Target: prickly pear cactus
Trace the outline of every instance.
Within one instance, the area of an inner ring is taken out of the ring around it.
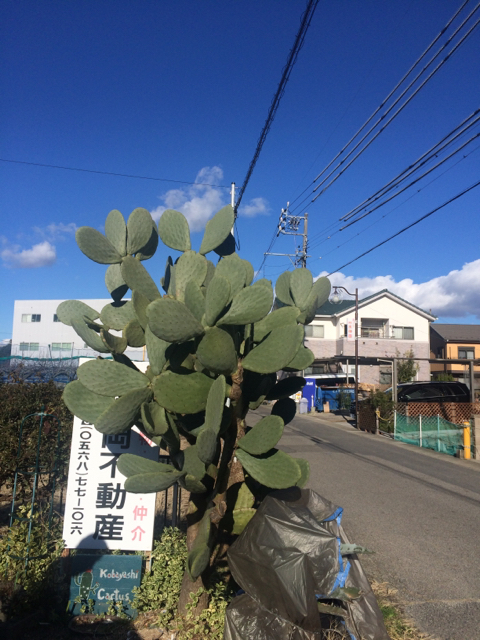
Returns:
[[[271,282],[264,279],[253,283],[253,267],[235,253],[230,238],[235,215],[231,206],[224,207],[208,222],[199,252],[192,250],[188,223],[182,213],[167,209],[156,228],[148,211],[135,208],[126,223],[120,211],[109,212],[104,235],[92,228],[80,227],[76,237],[80,249],[89,259],[108,265],[105,280],[113,302],[97,311],[78,301],[65,301],[57,308],[58,319],[71,326],[90,347],[105,355],[103,359],[91,360],[78,368],[78,379],[65,387],[64,402],[75,415],[94,424],[102,434],[120,434],[135,425],[170,454],[171,464],[161,464],[128,454],[119,457],[118,468],[127,478],[125,488],[133,492],[158,492],[176,483],[190,492],[188,580],[196,581],[210,564],[213,547],[229,536],[239,534],[248,523],[260,498],[269,490],[305,485],[309,477],[308,462],[294,458],[276,448],[286,423],[295,415],[295,403],[288,398],[304,386],[304,378],[294,376],[277,382],[277,373],[283,370],[297,375],[314,361],[313,353],[304,346],[304,326],[313,320],[316,308],[328,298],[331,283],[324,277],[315,281],[305,268],[281,274],[274,291]],[[161,283],[163,294],[142,263],[157,250],[158,236],[167,247],[181,253],[177,258],[168,257]],[[266,399],[275,401],[270,414],[249,430],[245,425],[247,410],[256,408]],[[149,367],[144,375],[124,353],[127,347],[147,347]],[[214,261],[205,257],[214,250],[222,257]],[[129,288],[132,299],[123,299]]]

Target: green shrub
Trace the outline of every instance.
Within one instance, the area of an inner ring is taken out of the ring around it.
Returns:
[[[58,451],[58,468],[57,481],[65,482],[69,457],[73,416],[61,400],[62,390],[57,388],[52,381],[45,383],[27,383],[13,372],[11,382],[0,384],[0,427],[2,434],[0,441],[0,486],[7,489],[13,487],[14,477],[17,465],[22,469],[34,467],[37,449],[39,417],[35,416],[26,421],[24,425],[20,457],[17,461],[20,428],[23,418],[39,412],[45,407],[45,412],[56,416],[61,426],[59,447],[57,447],[58,426],[56,420],[44,419],[40,452],[40,466],[48,471],[40,478],[40,496],[50,494],[53,480],[52,472]],[[26,498],[30,495],[32,476],[22,474],[19,478],[18,492],[20,497]]]
[[[33,522],[31,530],[29,550],[30,560],[25,568],[25,558],[27,553],[28,521],[16,519],[12,525],[0,539],[0,574],[5,583],[11,585],[10,593],[11,597],[7,604],[7,617],[18,617],[41,606],[52,614],[61,592],[60,584],[61,578],[58,564],[63,548],[63,542],[61,536],[62,520],[55,513],[49,526],[48,511],[34,513],[32,517]],[[23,506],[18,509],[18,517],[23,518],[29,517],[29,507]]]
[[[223,636],[225,610],[233,594],[231,588],[217,572],[212,576],[210,589],[202,588],[192,595],[185,617],[179,618],[177,611],[177,607],[187,560],[186,534],[175,528],[166,528],[159,541],[155,542],[152,554],[152,571],[144,575],[140,587],[135,590],[135,599],[132,606],[140,612],[155,611],[158,615],[156,624],[161,627],[175,629],[178,640],[188,640],[198,637],[207,637],[212,640],[220,640]],[[197,615],[194,610],[205,590],[209,595],[209,605]]]

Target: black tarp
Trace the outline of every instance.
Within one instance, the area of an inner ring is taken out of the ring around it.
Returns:
[[[348,542],[340,523],[342,510],[313,491],[294,489],[274,492],[263,501],[253,518],[228,552],[229,566],[236,581],[245,593],[234,598],[227,609],[224,640],[318,640],[322,638],[322,620],[318,608],[318,600],[342,607],[342,603],[333,601],[329,596],[337,587],[355,587],[361,590],[361,597],[343,605],[345,616],[338,618],[339,624],[356,640],[388,640],[381,613],[356,554],[342,557],[339,544]]]

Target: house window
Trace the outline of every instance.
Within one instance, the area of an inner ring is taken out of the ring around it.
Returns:
[[[385,329],[387,324],[387,320],[381,319],[376,319],[362,318],[361,323],[361,338],[385,338]]]
[[[51,347],[52,351],[67,351],[71,350],[72,346],[72,343],[52,343]]]
[[[305,326],[305,336],[311,338],[324,338],[324,325],[309,325]]]
[[[22,318],[21,321],[30,323],[33,322],[40,322],[41,320],[41,314],[22,314]]]
[[[474,348],[464,347],[459,347],[458,350],[458,358],[461,359],[474,359],[475,357],[475,352]]]
[[[392,371],[391,366],[380,366],[379,375],[379,384],[384,385],[391,385],[392,383]]]
[[[392,327],[392,336],[394,339],[407,340],[414,340],[414,327]]]
[[[39,343],[20,343],[20,350],[21,352],[28,351],[39,351]]]
[[[60,322],[59,318],[58,318],[57,314],[54,314],[53,317],[53,322]]]
[[[322,364],[315,364],[310,367],[307,367],[304,371],[304,375],[314,375],[323,374],[325,373],[326,365]]]

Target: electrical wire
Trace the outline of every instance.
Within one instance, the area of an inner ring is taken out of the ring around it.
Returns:
[[[307,31],[309,27],[319,0],[309,0],[307,7],[301,19],[301,24],[293,46],[289,54],[286,65],[283,70],[281,79],[273,99],[263,128],[257,143],[256,149],[243,183],[239,191],[237,200],[235,206],[235,214],[237,211],[240,203],[258,159],[262,148],[275,116],[292,70],[304,42]]]
[[[391,117],[375,134],[368,142],[347,164],[311,201],[314,202],[351,166],[376,139],[385,129],[401,112],[417,94],[458,49],[466,39],[480,23],[479,18],[470,29],[447,55],[407,99]],[[337,168],[357,149],[359,144],[366,138],[364,137],[349,153],[343,161],[337,167]],[[332,174],[332,171],[313,191],[315,192]],[[385,113],[376,124],[380,123],[386,114]],[[373,126],[366,135],[367,136],[373,130]],[[401,97],[403,96],[409,87],[406,88]],[[480,7],[480,2],[477,7]]]
[[[477,147],[464,156],[450,167],[434,178],[420,189],[405,199],[405,200],[375,221],[365,227],[360,231],[352,236],[336,247],[321,256],[319,259],[322,259],[330,255],[356,238],[366,232],[377,224],[382,220],[389,216],[408,202],[424,189],[431,185],[439,179],[445,174],[467,158],[471,154],[479,150],[480,146]],[[338,230],[326,239],[325,239],[313,244],[311,248],[319,246],[341,231]]]
[[[377,200],[391,190],[399,186],[403,180],[414,173],[417,169],[426,164],[435,156],[458,138],[463,136],[468,130],[480,121],[480,115],[478,116],[480,109],[478,109],[448,134],[394,178],[374,194],[352,209],[340,218],[340,220],[348,220],[367,206]],[[464,129],[458,130],[465,125]],[[467,122],[474,118],[470,123]],[[456,134],[449,140],[447,139]]]
[[[391,180],[374,194],[352,209],[346,214],[340,217],[339,221],[348,220],[355,214],[367,207],[367,203],[371,202],[371,204],[385,196],[391,189],[396,188],[396,189],[410,177],[411,177],[423,166],[436,157],[440,152],[445,150],[451,143],[465,135],[468,130],[480,121],[479,109],[478,109],[470,115],[413,163]],[[474,140],[479,135],[477,134],[458,148],[448,156],[441,160],[434,166],[412,181],[405,187],[399,190],[393,195],[354,220],[360,220],[402,193],[403,192],[459,152],[468,144]],[[309,241],[314,243],[312,246],[318,245],[317,240],[330,233],[326,239],[330,239],[333,235],[353,224],[353,222],[340,228],[332,234],[330,231],[339,225],[336,221],[328,227],[312,237]]]
[[[469,144],[480,136],[480,132],[479,132],[462,145],[456,150],[435,165],[427,171],[422,174],[417,178],[408,184],[396,193],[391,196],[381,203],[377,205],[357,218],[355,218],[339,229],[341,231],[349,227],[369,215],[373,212],[386,204],[412,186],[427,175],[436,169],[462,150]]]
[[[207,183],[203,183],[183,181],[163,178],[151,177],[130,174],[126,174],[88,169],[62,166],[24,161],[0,158],[0,162],[19,164],[42,167],[57,169],[95,174],[138,179],[156,181],[169,182],[181,184],[215,187],[215,188],[230,189],[230,186],[220,185],[215,185]]]
[[[310,188],[320,178],[356,139],[411,73],[439,39],[446,31],[470,0],[466,0],[447,23],[440,32],[383,101],[379,106],[336,155],[317,176],[312,182]],[[310,194],[292,209],[292,213],[302,206],[319,187],[345,162],[372,131],[386,116],[394,107],[405,93],[452,40],[459,31],[479,8],[480,2],[472,11],[429,62],[388,109],[347,155]],[[341,172],[310,202],[314,202],[349,167],[390,123],[439,69],[444,64],[478,25],[478,20],[455,47],[397,111],[385,124],[380,130]],[[300,213],[306,210],[305,206]]]
[[[479,180],[458,194],[410,224],[400,230],[391,236],[361,254],[328,274],[328,276],[338,272],[348,266],[382,246],[418,224],[427,218],[472,190],[480,185],[480,180]]]

